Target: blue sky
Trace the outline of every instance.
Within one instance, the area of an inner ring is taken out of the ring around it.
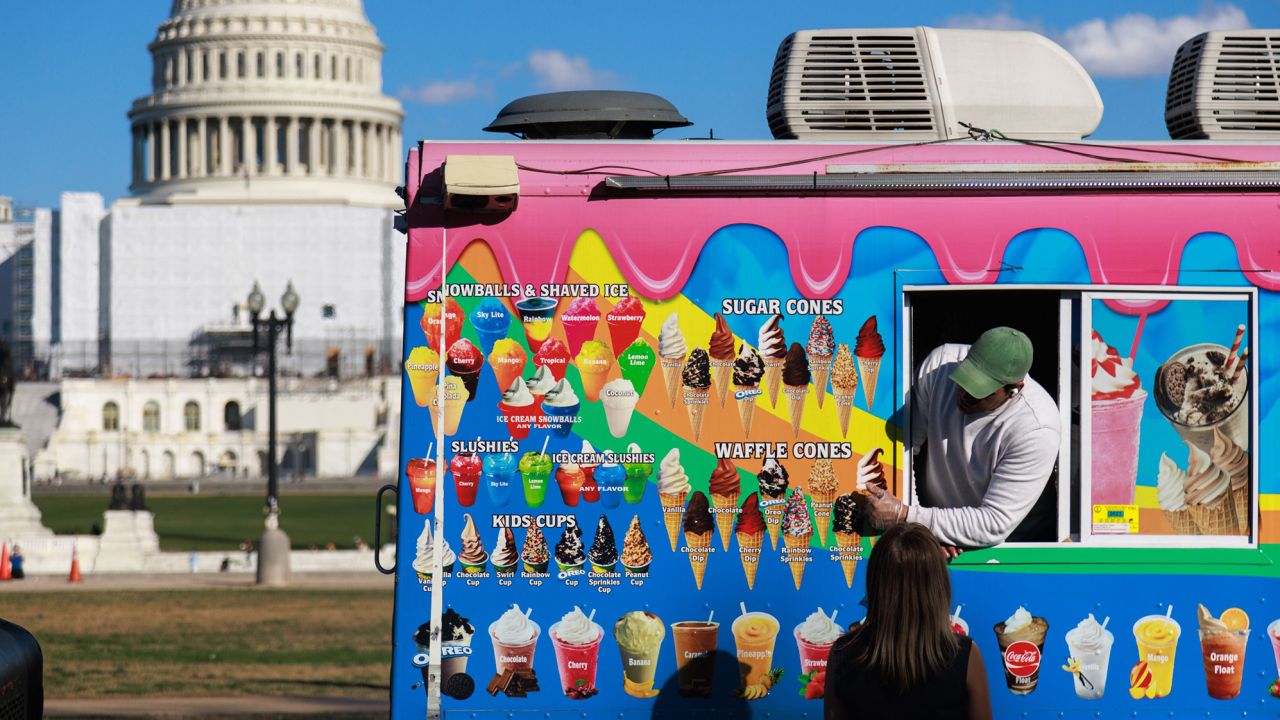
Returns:
[[[768,139],[764,108],[769,72],[778,43],[792,30],[828,27],[897,27],[917,25],[1034,29],[1053,37],[1082,61],[1097,83],[1106,107],[1096,139],[1164,139],[1163,102],[1168,66],[1179,43],[1205,28],[1280,27],[1280,3],[1270,0],[1206,3],[1195,0],[959,3],[902,0],[894,3],[825,3],[703,0],[670,6],[553,0],[545,3],[427,2],[423,0],[366,0],[366,9],[387,49],[384,65],[385,92],[402,98],[407,112],[405,140],[499,138],[481,131],[507,100],[548,90],[608,87],[653,92],[669,98],[696,125],[665,136],[740,139]],[[129,159],[127,111],[131,100],[149,92],[150,60],[146,46],[169,11],[169,0],[12,0],[0,3],[0,68],[4,68],[5,98],[0,104],[0,192],[23,204],[56,205],[61,190],[93,190],[111,199],[127,194]]]

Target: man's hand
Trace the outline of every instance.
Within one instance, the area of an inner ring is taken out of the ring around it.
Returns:
[[[942,551],[948,562],[949,562],[955,559],[964,552],[962,549],[955,546],[943,544],[941,545]]]
[[[906,506],[886,490],[876,483],[866,484],[866,489],[868,498],[866,508],[872,526],[879,529],[885,529],[903,520],[906,515]]]

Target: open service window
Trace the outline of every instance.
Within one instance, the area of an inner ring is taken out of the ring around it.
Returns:
[[[1028,334],[1035,352],[1030,375],[1057,403],[1062,434],[1057,462],[1035,507],[1004,545],[1071,544],[1079,546],[1166,547],[1256,547],[1258,523],[1256,441],[1256,362],[1252,361],[1258,297],[1252,288],[1171,288],[1037,285],[929,286],[903,286],[902,376],[905,447],[912,447],[911,388],[921,364],[933,349],[945,343],[970,343],[990,327],[1009,326]],[[918,503],[927,444],[905,466],[905,496]]]

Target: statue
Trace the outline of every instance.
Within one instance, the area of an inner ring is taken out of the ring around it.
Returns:
[[[123,485],[122,481],[117,480],[112,486],[111,495],[111,499],[108,510],[129,510],[129,502],[127,488]]]
[[[133,511],[150,511],[146,505],[145,500],[145,488],[140,484],[134,484],[132,487],[132,496],[129,503],[129,509]]]
[[[11,410],[16,384],[13,363],[12,354],[6,343],[0,338],[0,427],[14,428],[19,427],[11,420]]]

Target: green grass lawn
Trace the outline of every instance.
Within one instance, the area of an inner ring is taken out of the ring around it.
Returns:
[[[111,591],[50,594],[0,593],[0,616],[31,631],[43,647],[45,694],[51,698],[164,695],[211,696],[248,695],[330,695],[386,697],[391,656],[392,591],[293,590]]]
[[[263,529],[263,495],[249,496],[170,496],[148,495],[147,504],[155,514],[155,526],[163,551],[214,550],[234,550],[246,539],[256,541]],[[373,492],[367,495],[307,494],[281,497],[281,523],[295,549],[305,549],[313,545],[322,548],[332,542],[340,549],[352,549],[356,535],[368,543],[373,543]],[[89,534],[94,524],[101,525],[106,504],[104,497],[86,496],[37,495],[33,499],[43,514],[43,524],[59,534]],[[392,538],[384,514],[383,541]]]

